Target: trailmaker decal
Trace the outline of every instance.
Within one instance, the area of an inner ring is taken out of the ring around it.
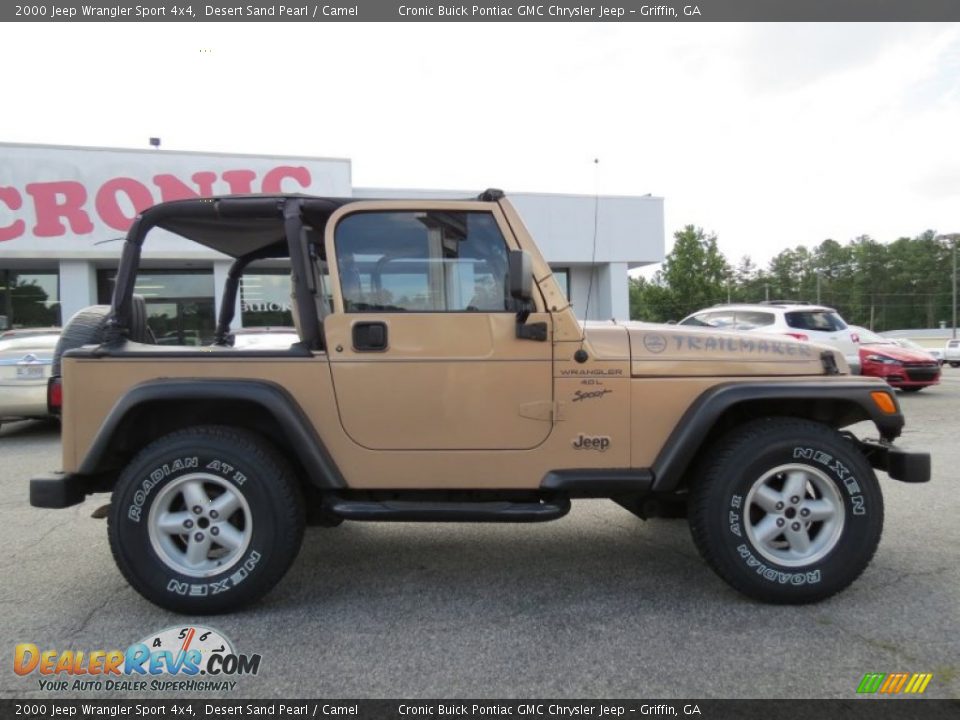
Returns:
[[[705,353],[770,355],[807,358],[813,356],[813,351],[808,345],[790,340],[779,341],[774,339],[693,334],[687,335],[677,334],[666,337],[664,335],[647,333],[643,335],[642,344],[645,350],[652,354],[660,354],[667,350]]]
[[[261,654],[237,654],[232,642],[219,631],[203,626],[173,626],[147,636],[124,649],[94,650],[42,648],[34,643],[18,643],[14,652],[14,672],[21,677],[37,677],[39,690],[55,692],[72,691],[123,692],[162,691],[193,691],[206,692],[235,690],[238,682],[234,677],[257,674],[261,666]]]

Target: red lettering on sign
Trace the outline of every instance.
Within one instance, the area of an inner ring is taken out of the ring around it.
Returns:
[[[311,178],[308,168],[301,166],[296,167],[290,166],[278,166],[265,174],[262,186],[262,193],[283,193],[282,185],[282,181],[287,178],[293,179],[300,184],[301,188],[306,188],[310,186]]]
[[[34,235],[41,237],[58,237],[66,234],[66,227],[60,220],[65,217],[74,235],[86,234],[93,231],[93,225],[83,206],[87,199],[87,191],[81,183],[73,181],[61,181],[59,182],[33,183],[25,185],[26,192],[33,197],[37,222],[33,229]]]
[[[217,178],[216,172],[198,172],[193,174],[191,178],[199,190],[195,191],[175,176],[170,174],[163,174],[154,176],[153,181],[160,191],[162,201],[166,201],[202,197],[208,197],[214,195],[213,184]]]
[[[95,206],[98,214],[105,224],[114,229],[124,231],[128,230],[137,214],[150,207],[154,204],[154,200],[148,188],[136,180],[126,177],[118,177],[105,182],[98,191],[95,200]],[[127,202],[133,207],[130,215],[125,214],[118,197],[120,193],[126,194]]]
[[[6,210],[10,210],[9,224],[0,225],[0,242],[24,236],[57,237],[68,234],[85,235],[104,230],[100,223],[114,230],[125,231],[129,229],[137,215],[158,201],[154,194],[155,187],[160,201],[208,197],[219,194],[218,186],[227,185],[230,194],[279,194],[297,192],[309,189],[313,180],[309,167],[280,165],[267,170],[258,183],[259,172],[241,168],[228,170],[219,175],[212,171],[197,171],[188,177],[166,172],[149,176],[150,184],[131,177],[116,177],[108,179],[99,186],[92,184],[88,187],[74,180],[59,180],[31,183],[24,186],[0,187],[0,207],[5,211],[0,223],[7,221]],[[29,217],[31,197],[37,224],[31,228],[24,219],[17,219],[18,213]]]
[[[229,184],[230,194],[249,194],[253,193],[253,181],[256,177],[256,173],[249,170],[230,170],[222,173],[222,179]]]
[[[10,210],[19,210],[22,205],[22,197],[16,189],[11,187],[0,187],[0,201],[7,205]],[[0,227],[0,242],[14,239],[23,235],[25,228],[25,222],[22,220],[17,220],[9,225]]]

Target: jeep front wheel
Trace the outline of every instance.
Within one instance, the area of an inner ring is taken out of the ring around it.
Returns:
[[[820,601],[851,585],[868,565],[879,543],[883,520],[882,495],[874,473],[857,447],[827,425],[800,419],[768,418],[754,421],[730,432],[714,446],[701,463],[691,493],[690,523],[694,541],[708,564],[731,586],[750,597],[764,602],[797,604]]]
[[[286,462],[262,439],[246,431],[223,427],[208,426],[191,428],[165,436],[147,447],[124,469],[114,489],[109,518],[109,539],[115,559],[126,580],[142,595],[159,606],[178,612],[202,614],[233,610],[264,595],[281,579],[297,555],[304,531],[304,512],[299,487]]]

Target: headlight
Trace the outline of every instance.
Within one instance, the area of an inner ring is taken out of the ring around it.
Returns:
[[[901,362],[892,358],[886,356],[871,354],[866,356],[866,360],[877,363],[881,364],[890,365],[901,365]]]

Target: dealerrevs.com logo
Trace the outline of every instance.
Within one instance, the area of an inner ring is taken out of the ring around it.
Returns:
[[[41,648],[33,643],[16,644],[14,655],[14,671],[18,676],[37,677],[39,690],[55,692],[71,691],[126,692],[159,691],[233,691],[239,682],[233,677],[258,674],[261,663],[261,654],[237,654],[232,642],[215,629],[199,626],[174,626],[150,635],[122,650],[90,650]]]

